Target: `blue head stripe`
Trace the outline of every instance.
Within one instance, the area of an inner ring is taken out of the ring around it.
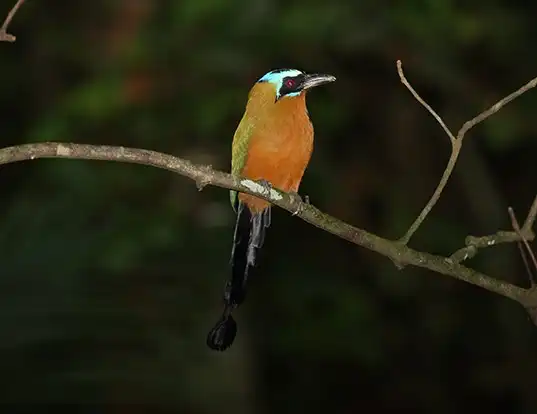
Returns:
[[[295,69],[278,69],[269,72],[259,79],[258,82],[267,82],[272,84],[275,86],[276,94],[276,98],[279,98],[279,92],[282,86],[283,79],[287,77],[294,77],[303,74],[303,72]],[[300,92],[295,92],[289,93],[285,96],[296,96],[300,94]]]

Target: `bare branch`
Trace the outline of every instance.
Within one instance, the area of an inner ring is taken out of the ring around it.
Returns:
[[[402,63],[398,59],[397,64],[398,72],[402,82],[409,90],[418,102],[426,108],[436,119],[450,138],[452,148],[450,157],[441,179],[430,199],[405,234],[399,241],[403,244],[407,245],[412,236],[416,232],[432,209],[438,201],[454,169],[460,153],[465,135],[472,128],[500,110],[504,106],[524,93],[537,85],[537,77],[506,97],[502,99],[492,106],[469,121],[465,122],[458,132],[456,138],[453,135],[441,118],[418,94],[412,87],[404,75],[402,68]],[[537,212],[537,205],[535,210],[534,219]],[[457,254],[456,259],[461,259]]]
[[[497,112],[507,104],[523,94],[529,90],[537,86],[537,77],[536,77],[514,92],[499,101],[492,106],[488,109],[484,111],[469,121],[465,122],[457,134],[457,139],[462,140],[466,133],[475,126],[482,122]]]
[[[402,64],[401,60],[397,60],[397,68],[399,76],[401,81],[411,93],[418,102],[429,111],[430,114],[434,117],[444,130],[450,139],[453,144],[456,138],[446,125],[440,116],[433,110],[431,106],[424,101],[411,85],[406,78],[403,71]]]
[[[12,8],[8,14],[5,20],[0,28],[0,41],[10,42],[14,42],[17,38],[15,36],[8,33],[7,32],[8,27],[21,5],[24,3],[24,0],[18,0]]]
[[[501,244],[517,242],[521,241],[524,234],[518,234],[513,231],[500,231],[495,234],[480,237],[468,236],[465,241],[466,246],[458,250],[450,256],[451,261],[459,263],[474,258],[481,249],[495,246]],[[526,232],[526,240],[534,240],[534,234],[531,232]]]
[[[532,231],[533,226],[537,215],[537,195],[536,195],[533,202],[531,206],[527,217],[522,228],[523,232],[528,231]]]
[[[322,212],[310,204],[303,204],[299,210],[296,205],[296,197],[276,189],[267,190],[265,186],[261,185],[254,181],[213,170],[211,167],[196,165],[187,160],[150,150],[121,147],[48,142],[22,145],[0,149],[0,165],[39,158],[57,158],[99,160],[142,164],[171,171],[194,180],[199,186],[212,185],[258,196],[296,215],[305,221],[319,228],[357,245],[367,248],[389,258],[395,262],[425,268],[441,274],[447,275],[472,284],[514,300],[524,305],[535,300],[530,291],[503,281],[495,279],[466,267],[447,258],[414,250],[399,242],[385,239],[355,227]]]
[[[453,171],[462,147],[462,140],[456,140],[452,142],[452,151],[448,163],[440,180],[433,194],[414,222],[411,225],[404,236],[400,239],[400,243],[407,244],[415,232],[416,232],[439,199]]]
[[[537,270],[537,260],[526,238],[522,233],[516,216],[512,207],[508,207],[508,212],[511,219],[512,226],[517,234],[519,235],[521,242],[525,245],[526,251],[523,249],[521,244],[519,241],[518,245],[530,282],[532,287],[536,287],[536,282],[531,268],[527,259],[526,252],[527,252],[531,259],[535,270]]]
[[[470,236],[466,237],[465,244],[467,246],[458,250],[450,256],[451,260],[458,263],[475,257],[480,249],[495,246],[499,244],[505,243],[520,242],[524,240],[529,241],[533,240],[535,236],[532,228],[534,223],[537,212],[537,197],[536,197],[530,208],[523,227],[521,230],[518,226],[518,222],[516,222],[516,228],[514,223],[512,228],[516,231],[500,231],[495,234],[481,237]]]

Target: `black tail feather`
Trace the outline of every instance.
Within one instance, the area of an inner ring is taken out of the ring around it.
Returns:
[[[207,337],[207,346],[213,350],[222,351],[226,350],[230,346],[231,346],[235,338],[237,331],[237,325],[231,314],[230,308],[226,308],[221,318],[209,333]]]
[[[235,228],[231,258],[232,275],[226,286],[224,296],[225,307],[222,317],[208,335],[206,344],[212,349],[223,351],[233,343],[237,330],[237,324],[231,315],[232,311],[244,301],[246,293],[246,286],[250,270],[256,263],[257,252],[263,245],[265,239],[266,229],[271,225],[271,213],[270,206],[259,213],[252,213],[245,204],[238,202],[237,209],[237,219]]]
[[[257,252],[263,245],[265,239],[266,229],[270,226],[271,216],[270,207],[259,213],[252,213],[247,206],[239,201],[237,211],[237,218],[234,236],[231,258],[232,273],[229,294],[231,304],[239,305],[243,302],[246,291],[246,285],[251,268],[255,266],[256,262]]]

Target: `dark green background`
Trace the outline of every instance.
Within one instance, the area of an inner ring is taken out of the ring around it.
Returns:
[[[518,304],[455,280],[412,267],[398,272],[389,260],[323,232],[278,209],[246,302],[237,313],[240,331],[234,346],[226,353],[210,352],[204,338],[221,311],[221,296],[228,265],[234,219],[226,190],[208,187],[201,193],[187,178],[147,167],[103,162],[52,159],[8,165],[0,167],[0,400],[9,412],[40,402],[24,412],[47,412],[60,403],[71,403],[95,413],[385,413],[407,408],[417,413],[536,413],[537,331]],[[309,110],[316,129],[316,148],[301,189],[319,209],[390,239],[401,236],[431,195],[449,156],[449,142],[442,130],[399,82],[394,61],[402,58],[408,78],[453,129],[537,74],[537,3],[528,1],[378,0],[287,1],[255,0],[210,0],[26,1],[10,26],[17,43],[0,43],[0,138],[2,146],[50,140],[140,147],[169,153],[229,171],[231,139],[252,84],[268,70],[285,66],[336,75],[337,82],[309,94]],[[537,172],[537,91],[531,91],[468,134],[460,161],[444,195],[411,243],[412,247],[447,256],[463,245],[466,234],[480,235],[510,228],[506,208],[512,204],[521,219],[535,195]],[[527,279],[515,244],[491,248],[469,263],[488,274],[527,286]],[[15,0],[2,0],[0,14],[5,15]]]

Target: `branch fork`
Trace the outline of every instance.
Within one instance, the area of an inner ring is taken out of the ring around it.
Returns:
[[[455,136],[442,119],[419,95],[405,77],[401,61],[397,61],[397,70],[401,81],[416,99],[436,120],[449,138],[451,145],[451,154],[444,172],[433,194],[423,209],[404,235],[398,240],[389,240],[360,229],[322,212],[311,204],[297,201],[296,194],[288,194],[276,188],[267,188],[263,183],[217,171],[208,166],[194,164],[190,161],[159,152],[144,149],[102,145],[90,145],[60,142],[48,142],[19,145],[0,149],[0,165],[43,158],[59,158],[110,161],[141,164],[167,170],[192,179],[200,190],[209,185],[251,194],[266,200],[286,210],[313,225],[338,237],[387,257],[400,268],[409,265],[423,268],[467,282],[520,303],[529,313],[533,321],[537,326],[537,287],[534,278],[537,271],[537,261],[528,243],[536,237],[532,229],[537,215],[537,195],[532,203],[523,226],[519,226],[513,211],[509,210],[514,231],[500,231],[494,234],[480,237],[468,236],[465,246],[448,257],[435,255],[408,247],[408,243],[438,201],[454,169],[466,135],[471,129],[497,112],[505,105],[537,85],[537,77],[475,117],[463,124]],[[479,250],[510,242],[517,242],[532,286],[526,289],[481,273],[461,264],[476,255]],[[0,28],[0,41],[14,42],[16,37],[7,33],[8,27],[24,0],[18,0]]]

